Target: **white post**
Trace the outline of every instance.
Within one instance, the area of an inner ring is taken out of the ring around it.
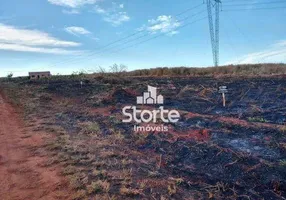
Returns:
[[[222,94],[223,103],[223,107],[226,107],[226,102],[225,93],[229,92],[228,91],[227,86],[220,86],[218,90],[218,92]]]
[[[223,107],[225,107],[226,106],[225,93],[222,93],[223,103]]]

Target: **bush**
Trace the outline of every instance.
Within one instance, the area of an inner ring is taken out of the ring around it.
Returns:
[[[9,73],[7,76],[8,80],[12,79],[13,75],[13,73]]]

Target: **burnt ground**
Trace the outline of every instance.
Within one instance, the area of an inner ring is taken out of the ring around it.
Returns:
[[[51,152],[51,164],[56,163],[63,165],[62,174],[70,179],[70,184],[75,192],[74,199],[92,198],[97,199],[250,199],[286,199],[286,140],[285,136],[286,128],[286,77],[242,78],[181,78],[132,78],[126,79],[114,78],[104,79],[100,78],[86,79],[82,89],[77,79],[57,80],[34,82],[27,81],[6,85],[6,90],[14,101],[22,106],[25,111],[25,119],[31,123],[35,119],[42,119],[42,123],[35,125],[35,131],[45,130],[56,136],[54,140],[48,141],[46,146]],[[122,108],[127,105],[136,105],[136,96],[142,95],[147,89],[147,85],[157,87],[159,93],[165,97],[164,109],[177,109],[181,115],[179,122],[174,124],[167,124],[171,129],[167,132],[133,132],[133,124],[122,123]],[[216,89],[222,85],[226,85],[229,89],[226,108],[222,107],[221,96]]]

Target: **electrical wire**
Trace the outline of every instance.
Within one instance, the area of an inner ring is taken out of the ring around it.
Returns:
[[[150,34],[149,32],[143,35],[127,41],[125,43],[121,44],[119,44],[110,48],[105,49],[102,51],[94,51],[91,53],[87,55],[83,55],[75,57],[72,58],[66,61],[62,61],[55,64],[52,65],[60,64],[63,64],[71,62],[74,60],[78,59],[80,60],[85,59],[91,57],[95,55],[100,55],[104,52],[108,51],[114,48],[119,46],[128,44],[135,41],[139,40],[146,37],[150,36]],[[178,23],[183,22],[187,20],[203,13],[207,11],[203,10],[201,10],[201,11],[192,15],[186,17],[182,19],[177,21]],[[162,33],[165,34],[167,33]],[[172,31],[174,31],[173,29]]]
[[[224,3],[223,6],[231,7],[234,6],[249,6],[256,5],[254,6],[258,5],[273,4],[277,4],[286,3],[286,1],[273,1],[271,2],[266,2],[252,3],[237,4],[232,4]]]
[[[284,49],[283,51],[276,53],[274,53],[274,54],[263,57],[262,59],[264,62],[266,58],[269,58],[283,54],[285,54],[286,57],[286,52]]]
[[[186,27],[199,21],[201,21],[208,18],[207,17],[207,16],[204,17],[191,22],[184,24],[184,25],[177,28],[173,30],[163,33],[160,34],[155,36],[139,42],[128,46],[123,48],[118,49],[114,51],[109,52],[109,54],[113,54],[129,48],[140,45],[141,44],[145,43],[160,37],[165,36],[169,33],[182,29]],[[77,62],[80,60],[75,60],[75,62]],[[74,63],[73,61],[72,63]]]
[[[240,9],[231,9],[223,10],[223,12],[236,11],[246,11],[261,10],[273,10],[282,9],[286,9],[286,5],[285,7],[277,7],[263,8],[248,8],[242,9],[244,8]]]
[[[132,37],[141,33],[143,33],[147,30],[142,29],[144,30],[139,30],[131,34],[114,41],[107,44],[103,46],[98,49],[94,50],[89,54],[88,55],[94,55],[94,54],[99,52],[104,49],[113,45],[124,41]],[[203,6],[203,3],[201,3],[193,7],[187,9],[181,12],[174,15],[176,17],[180,16],[190,11],[200,7]],[[69,59],[66,59],[56,63],[57,64],[61,64],[67,61],[74,60],[72,59],[80,58],[86,56],[86,55],[78,55],[74,57]],[[139,39],[143,37],[144,36],[140,36]],[[53,65],[55,65],[54,63]]]

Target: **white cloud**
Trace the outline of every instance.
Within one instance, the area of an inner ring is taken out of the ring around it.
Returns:
[[[48,0],[49,3],[50,1],[50,3],[55,5],[67,7],[74,8],[83,7],[81,6],[94,4],[99,0]]]
[[[286,62],[286,40],[277,42],[269,47],[267,50],[252,53],[242,56],[236,60],[225,63],[227,64],[249,64],[254,63],[269,62],[267,63],[275,62],[273,63],[280,62]]]
[[[97,5],[94,7],[95,12],[99,14],[105,14],[106,13],[105,9],[102,8]]]
[[[126,22],[130,20],[130,18],[126,12],[117,12],[119,13],[114,13],[106,15],[103,19],[107,22],[111,23],[114,26],[118,26],[122,24],[124,22]]]
[[[76,47],[82,44],[70,41],[61,40],[51,36],[47,33],[36,30],[31,30],[7,25],[0,23],[0,49],[3,50],[33,52],[45,53],[62,54],[75,53],[76,51],[67,50],[62,48],[62,47]],[[52,47],[61,47],[61,48],[50,48]]]
[[[32,52],[39,53],[56,54],[66,55],[71,54],[79,54],[82,52],[80,51],[76,51],[68,50],[60,48],[53,48],[37,47],[22,45],[18,44],[14,44],[0,43],[0,50],[18,51],[23,52]]]
[[[80,11],[76,9],[73,9],[69,10],[65,9],[61,11],[65,14],[70,14],[71,15],[76,14],[80,14]]]
[[[75,42],[60,40],[55,38],[44,32],[39,31],[37,30],[21,29],[11,26],[3,24],[0,23],[0,42],[5,43],[11,43],[24,45],[33,46],[52,46],[71,47],[80,46],[80,44]]]
[[[96,37],[92,37],[90,38],[96,41],[99,41],[100,39]]]
[[[157,19],[154,19],[148,20],[148,25],[146,25],[142,26],[139,30],[146,30],[153,34],[158,33],[156,32],[166,33],[166,34],[171,36],[179,33],[176,29],[181,26],[181,23],[173,17],[172,16],[160,15],[162,16],[158,16]]]
[[[69,33],[77,36],[80,35],[87,35],[91,34],[91,32],[82,27],[72,26],[71,27],[67,27],[66,26],[65,31]]]
[[[107,22],[112,24],[114,26],[118,26],[125,22],[127,22],[131,19],[130,18],[126,11],[125,13],[123,10],[124,8],[124,4],[121,4],[119,5],[113,2],[112,4],[112,8],[108,9],[104,9],[97,5],[94,7],[94,11],[99,14],[103,16],[103,20]]]

